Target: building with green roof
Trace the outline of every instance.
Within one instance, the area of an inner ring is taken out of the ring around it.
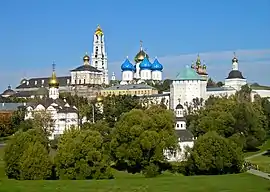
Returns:
[[[171,92],[170,101],[171,99],[170,104],[171,109],[175,109],[179,102],[179,100],[182,105],[185,105],[185,103],[192,103],[194,99],[199,98],[197,99],[204,98],[205,98],[206,94],[206,90],[207,80],[198,74],[195,69],[192,68],[188,66],[187,66],[181,70],[173,81],[170,87],[170,94]]]
[[[177,80],[206,80],[200,76],[196,71],[188,66],[187,66],[177,74],[176,79]]]

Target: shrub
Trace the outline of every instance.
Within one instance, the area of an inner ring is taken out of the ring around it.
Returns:
[[[16,133],[15,134],[8,143],[5,149],[4,162],[5,160],[5,171],[8,178],[13,179],[20,179],[20,169],[21,171],[20,164],[20,160],[22,157],[24,152],[28,149],[31,144],[38,142],[48,151],[49,149],[48,144],[48,140],[41,132],[37,130],[32,129],[25,132],[20,131]]]
[[[149,178],[158,176],[160,174],[159,169],[160,168],[156,165],[152,163],[149,164],[149,165],[144,168],[143,173],[145,176],[145,177]]]
[[[107,179],[114,178],[111,171],[109,157],[104,151],[103,141],[102,137],[99,132],[89,130],[81,131],[74,129],[70,129],[63,134],[60,139],[55,159],[57,174],[60,179],[97,179]]]
[[[186,170],[188,175],[212,175],[232,173],[238,173],[241,171],[243,163],[243,154],[241,148],[236,147],[235,143],[233,143],[228,139],[222,137],[215,132],[209,132],[204,135],[199,137],[194,146],[188,159],[186,166]]]
[[[48,152],[44,146],[39,142],[35,142],[28,145],[28,148],[24,151],[22,156],[20,159],[20,179],[25,180],[37,180],[48,179],[51,177],[52,169],[52,164],[51,164]]]

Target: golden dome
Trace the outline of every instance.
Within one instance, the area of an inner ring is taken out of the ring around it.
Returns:
[[[103,35],[103,32],[101,28],[100,29],[100,25],[99,24],[95,32],[95,35]]]
[[[59,83],[56,77],[55,68],[55,64],[53,64],[53,70],[52,75],[50,79],[48,85],[49,83],[49,87],[59,88],[57,87],[59,87]]]
[[[89,64],[90,58],[86,52],[85,55],[83,58],[84,64]]]
[[[139,52],[136,56],[137,60],[141,61],[145,58],[146,54],[143,50]]]
[[[140,41],[140,50],[136,55],[134,59],[135,62],[138,63],[142,61],[145,57],[149,58],[149,57],[145,52],[143,49],[142,45],[142,41]]]
[[[101,96],[97,96],[96,100],[99,104],[100,103],[103,101],[103,97]]]

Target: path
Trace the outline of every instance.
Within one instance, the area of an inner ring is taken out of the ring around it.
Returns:
[[[247,171],[248,173],[261,177],[265,178],[269,180],[270,180],[270,174],[259,171],[254,169],[251,169]]]
[[[263,172],[258,170],[252,169],[251,169],[247,171],[248,173],[261,177],[265,178],[269,180],[270,180],[270,174],[268,173]],[[266,154],[268,151],[267,149],[266,151],[260,152],[262,153],[255,154],[245,158],[245,160],[248,160],[258,156]]]
[[[268,150],[261,152],[257,154],[252,155],[245,158],[245,160],[251,159],[258,156],[266,154],[268,151]]]

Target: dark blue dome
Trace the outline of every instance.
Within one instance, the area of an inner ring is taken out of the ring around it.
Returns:
[[[148,59],[149,58],[145,57],[142,62],[141,62],[139,66],[141,70],[151,70],[152,65]]]
[[[161,65],[157,59],[155,59],[152,65],[151,69],[154,71],[162,71],[163,69],[162,63]]]
[[[128,57],[121,66],[122,71],[134,71],[134,67],[130,61],[129,62]]]

